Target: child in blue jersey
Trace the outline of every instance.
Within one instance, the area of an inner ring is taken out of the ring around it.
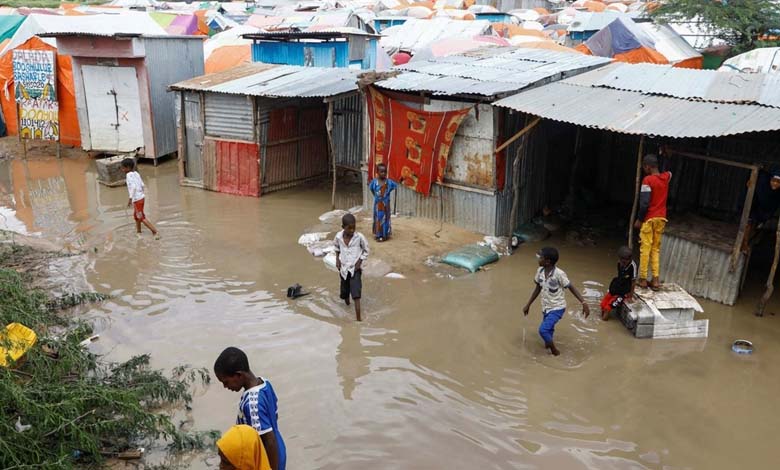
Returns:
[[[225,388],[235,392],[243,390],[239,405],[238,415],[236,424],[245,424],[254,428],[259,434],[267,453],[269,462],[272,470],[286,470],[286,448],[278,427],[278,418],[277,397],[270,382],[266,379],[254,375],[249,367],[247,355],[241,350],[234,347],[228,347],[219,356],[215,362],[214,367],[215,375]]]

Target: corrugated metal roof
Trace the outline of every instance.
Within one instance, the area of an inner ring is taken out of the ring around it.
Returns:
[[[515,92],[532,85],[538,84],[551,79],[557,79],[608,63],[611,59],[580,54],[536,49],[496,48],[488,48],[463,54],[425,60],[415,60],[396,68],[404,71],[397,76],[377,83],[379,87],[399,91],[429,92],[435,95],[476,95],[490,97],[501,94]]]
[[[360,72],[344,68],[325,68],[253,63],[241,66],[222,72],[205,75],[171,85],[169,89],[180,91],[184,90],[205,91],[238,95],[273,97],[330,97],[358,90],[357,77]]]
[[[381,35],[369,33],[360,29],[351,27],[325,27],[314,30],[298,31],[294,30],[290,31],[275,31],[245,34],[242,38],[257,40],[265,40],[282,41],[302,39],[321,39],[325,40],[330,39],[346,38],[352,36],[382,37]]]
[[[583,86],[606,87],[621,90],[632,91],[652,95],[659,95],[721,103],[753,103],[765,106],[780,107],[780,76],[768,74],[747,74],[678,68],[663,65],[614,63],[599,70],[580,75],[568,81]]]
[[[715,103],[644,94],[635,92],[601,87],[580,86],[567,80],[550,84],[497,101],[494,105],[504,107],[549,119],[581,126],[629,134],[684,138],[717,137],[752,132],[780,130],[780,110],[773,108],[752,104]]]
[[[454,37],[463,38],[468,38],[484,34],[490,30],[492,24],[487,20],[481,20],[465,21],[439,17],[431,19],[423,19],[411,18],[401,25],[395,26],[390,31],[391,35],[385,35],[380,41],[381,46],[387,50],[401,50],[415,53],[432,43],[441,39]],[[389,33],[387,29],[382,33]]]

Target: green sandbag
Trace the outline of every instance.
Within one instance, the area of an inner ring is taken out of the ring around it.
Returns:
[[[550,231],[546,229],[543,225],[540,225],[530,222],[520,226],[513,234],[513,236],[518,238],[519,241],[524,242],[536,242],[546,240],[550,235]]]
[[[447,254],[443,257],[442,262],[453,266],[463,268],[473,273],[480,269],[484,265],[495,262],[499,260],[498,254],[488,247],[476,244],[469,245]]]

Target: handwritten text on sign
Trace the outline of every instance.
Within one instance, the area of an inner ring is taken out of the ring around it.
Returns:
[[[13,71],[16,93],[16,101],[32,99],[40,99],[52,101],[56,101],[56,79],[55,56],[53,51],[25,50],[18,49],[13,51]]]
[[[23,139],[28,139],[58,141],[59,137],[58,102],[39,99],[31,99],[19,101],[19,125],[20,134]]]

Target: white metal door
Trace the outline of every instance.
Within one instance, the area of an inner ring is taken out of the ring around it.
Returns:
[[[138,82],[134,67],[116,67],[83,65],[82,70],[87,106],[91,144],[91,150],[116,151],[131,151],[144,145]]]

